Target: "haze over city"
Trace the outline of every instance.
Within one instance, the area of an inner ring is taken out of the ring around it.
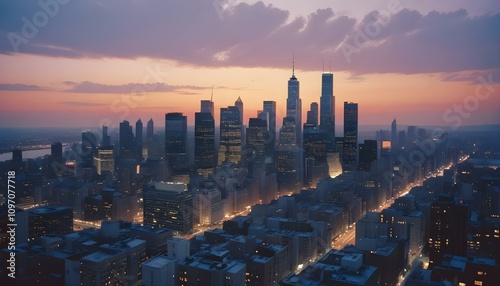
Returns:
[[[463,104],[467,97],[474,96],[478,85],[487,84],[481,91],[492,93],[487,99],[467,103],[475,109],[459,125],[494,124],[500,122],[500,92],[498,87],[500,60],[498,50],[500,37],[496,29],[500,24],[497,2],[490,1],[383,1],[359,4],[342,1],[263,1],[110,1],[60,2],[45,19],[39,12],[45,9],[34,1],[10,1],[0,4],[4,14],[0,23],[0,120],[1,127],[97,127],[101,119],[110,118],[116,127],[122,119],[151,118],[160,123],[165,112],[177,111],[186,113],[191,126],[200,100],[209,99],[214,86],[215,118],[219,118],[219,108],[229,105],[240,96],[245,103],[245,121],[259,110],[262,100],[277,100],[278,119],[285,115],[286,81],[290,76],[294,54],[296,75],[300,81],[304,107],[320,96],[322,70],[335,72],[334,93],[338,102],[353,101],[360,104],[360,125],[386,124],[396,117],[402,125],[445,126],[456,125],[454,104]],[[336,113],[341,115],[341,106],[337,104]]]

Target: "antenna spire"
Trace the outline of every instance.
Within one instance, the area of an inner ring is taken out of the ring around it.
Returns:
[[[292,54],[292,76],[294,76],[294,51]]]
[[[324,59],[323,61],[323,74],[325,70],[324,67]]]
[[[213,86],[212,84],[212,89],[210,102],[211,100],[212,102],[213,96],[214,84]]]
[[[331,74],[331,59],[329,62],[329,68]]]

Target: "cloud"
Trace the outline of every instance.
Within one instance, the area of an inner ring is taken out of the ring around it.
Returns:
[[[45,88],[35,85],[18,84],[0,83],[0,90],[9,91],[38,91],[45,90]]]
[[[500,84],[500,69],[492,69],[494,70],[471,71],[467,71],[447,73],[441,74],[440,79],[443,81],[448,81],[452,82],[463,81],[469,82],[472,84],[478,84],[495,85]]]
[[[210,87],[206,87],[187,85],[173,86],[175,85],[169,85],[162,83],[145,83],[147,84],[132,83],[117,85],[111,85],[96,83],[88,81],[85,81],[80,83],[70,82],[63,82],[67,85],[72,86],[68,89],[64,90],[65,92],[78,93],[95,93],[116,94],[120,94],[135,93],[143,91],[144,92],[179,92],[185,94],[190,94],[185,90],[202,90],[212,88]]]
[[[111,57],[132,59],[144,57],[175,60],[178,64],[213,67],[253,67],[290,68],[291,52],[295,52],[296,68],[302,70],[320,70],[322,60],[332,60],[334,71],[348,71],[355,75],[377,73],[450,73],[468,70],[486,70],[500,68],[500,32],[500,13],[471,17],[466,10],[422,13],[414,10],[399,9],[391,15],[378,10],[368,14],[362,19],[341,15],[330,9],[320,9],[307,16],[291,19],[288,11],[258,2],[254,4],[241,3],[225,8],[209,0],[175,1],[154,0],[146,1],[109,0],[105,1],[84,1],[72,1],[59,7],[59,12],[49,18],[45,26],[38,28],[32,37],[19,44],[19,52],[57,57],[80,58],[106,58]],[[34,14],[41,9],[35,0],[1,1],[0,8],[7,17],[0,17],[0,54],[14,54],[13,47],[8,37],[11,32],[23,37],[24,17],[32,22]],[[355,52],[346,57],[345,47],[355,47]],[[377,19],[384,19],[384,25],[373,23]]]
[[[107,104],[95,103],[86,102],[72,101],[65,101],[63,102],[62,102],[57,103],[63,105],[76,106],[87,106],[91,107],[100,106],[104,106]]]

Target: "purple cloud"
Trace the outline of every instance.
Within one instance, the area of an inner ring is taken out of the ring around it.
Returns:
[[[35,85],[18,84],[0,83],[0,90],[9,91],[39,91],[44,90],[46,89],[39,86]]]
[[[259,2],[253,5],[242,3],[224,10],[214,8],[213,1],[165,1],[161,0],[139,1],[107,0],[109,1],[72,1],[65,5],[59,5],[59,12],[49,18],[45,26],[37,28],[35,35],[18,45],[18,52],[58,57],[81,58],[132,58],[146,57],[176,60],[178,64],[217,67],[231,66],[285,68],[290,66],[291,54],[295,52],[296,68],[306,70],[320,70],[322,60],[332,60],[334,71],[348,71],[355,75],[377,73],[450,73],[468,70],[488,70],[500,68],[500,33],[496,30],[500,25],[500,13],[472,17],[464,10],[445,13],[431,12],[424,15],[417,11],[399,9],[391,14],[375,11],[360,19],[338,15],[331,9],[321,9],[305,17],[290,19],[290,12]],[[13,54],[12,33],[23,36],[24,23],[22,17],[32,22],[34,14],[41,9],[35,1],[2,1],[0,8],[9,16],[0,18],[0,53]],[[350,54],[345,51],[346,47],[354,47]],[[373,21],[383,19],[383,25]]]

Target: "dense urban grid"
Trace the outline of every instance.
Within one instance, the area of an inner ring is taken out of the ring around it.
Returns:
[[[244,123],[244,101],[238,97],[233,106],[221,107],[218,121],[214,115],[214,100],[202,100],[199,111],[194,114],[194,127],[188,126],[186,114],[175,112],[165,114],[164,133],[154,126],[154,121],[121,122],[117,131],[103,125],[97,130],[82,131],[79,142],[53,142],[47,155],[33,159],[23,159],[23,149],[12,149],[12,159],[0,163],[0,170],[9,180],[1,179],[3,200],[0,230],[2,280],[17,285],[340,285],[495,285],[500,275],[500,150],[498,133],[486,131],[398,126],[397,119],[362,142],[358,131],[358,102],[344,102],[342,115],[335,114],[334,78],[332,72],[323,72],[320,101],[311,103],[303,123],[299,81],[293,69],[289,82],[287,102],[263,101],[261,110]],[[286,117],[277,119],[277,103],[286,105]],[[336,119],[343,115],[343,132],[336,131]],[[8,280],[13,257],[16,279]],[[9,234],[11,218],[15,220],[15,238]]]

